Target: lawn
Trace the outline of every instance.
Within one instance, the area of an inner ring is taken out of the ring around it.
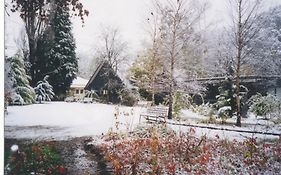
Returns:
[[[161,125],[147,124],[143,118],[139,121],[140,113],[145,112],[145,107],[128,107],[94,103],[90,104],[58,102],[48,102],[50,103],[21,106],[8,106],[8,113],[5,117],[5,140],[6,152],[10,152],[8,146],[14,144],[23,143],[23,139],[30,140],[19,147],[27,147],[32,143],[41,145],[47,143],[52,143],[60,156],[64,167],[68,174],[94,173],[99,171],[110,172],[114,174],[191,174],[245,174],[253,172],[259,174],[279,174],[281,165],[281,153],[280,124],[275,124],[269,121],[261,120],[252,115],[242,120],[242,128],[234,126],[235,118],[226,119],[226,124],[222,125],[219,118],[211,124],[205,122],[210,118],[188,110],[183,110],[181,114],[181,120],[167,120],[167,124]],[[238,130],[243,131],[272,132],[278,135],[237,132]],[[215,128],[217,129],[208,129],[208,127]]]
[[[8,106],[8,113],[5,117],[5,138],[45,139],[63,139],[87,136],[95,136],[107,133],[110,130],[131,131],[137,126],[139,125],[140,113],[144,112],[146,108],[138,107],[129,107],[95,103],[90,104],[78,103],[54,102],[50,102],[43,104],[37,104],[22,106]],[[183,110],[181,116],[181,121],[168,120],[169,126],[176,131],[188,132],[191,127],[172,124],[190,124],[198,128],[196,134],[199,137],[205,135],[208,137],[213,138],[218,135],[222,138],[241,140],[252,137],[257,137],[261,139],[275,139],[279,137],[272,135],[256,134],[241,132],[235,132],[235,130],[251,131],[275,133],[281,133],[281,124],[276,125],[270,121],[257,119],[256,117],[252,115],[248,118],[242,118],[242,128],[234,126],[235,118],[226,119],[227,125],[222,125],[218,118],[216,124],[206,124],[205,121],[209,118],[189,110]],[[217,130],[209,129],[205,127],[219,128]],[[144,120],[142,117],[141,123],[143,126]]]
[[[139,123],[139,115],[142,109],[138,107],[133,108],[120,106],[101,104],[68,103],[64,102],[51,102],[43,104],[36,104],[24,106],[8,106],[8,113],[5,117],[5,138],[14,138],[39,139],[51,139],[49,138],[62,139],[85,136],[100,135],[105,133],[116,124],[116,120],[120,122],[120,129],[128,130],[132,130],[135,125]],[[119,113],[119,119],[115,119],[114,114]]]

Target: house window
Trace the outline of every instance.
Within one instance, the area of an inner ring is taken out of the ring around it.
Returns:
[[[80,94],[83,94],[83,90],[80,90]]]
[[[79,90],[77,88],[76,90],[76,94],[79,94]]]
[[[108,93],[108,91],[107,90],[103,90],[103,95],[107,95]]]

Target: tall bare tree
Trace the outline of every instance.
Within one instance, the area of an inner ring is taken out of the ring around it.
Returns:
[[[247,63],[249,54],[252,52],[252,49],[247,46],[252,40],[254,36],[258,33],[259,27],[257,23],[259,16],[259,11],[261,3],[261,0],[230,0],[230,4],[232,9],[232,18],[233,22],[232,31],[232,43],[235,51],[234,62],[234,67],[235,89],[236,98],[237,112],[237,118],[236,125],[241,127],[241,90],[240,86],[241,66]]]
[[[202,16],[206,9],[206,3],[202,7],[196,0],[196,3],[192,1],[186,0],[167,0],[163,2],[155,1],[157,12],[161,14],[161,24],[160,28],[161,36],[161,41],[162,53],[166,63],[167,63],[166,68],[168,75],[169,89],[168,91],[169,95],[168,99],[169,103],[169,107],[168,118],[170,119],[172,118],[173,100],[173,94],[175,90],[176,81],[175,78],[175,70],[178,63],[179,65],[179,61],[183,56],[183,49],[188,43],[192,39],[192,35],[194,32],[194,25],[199,22]]]
[[[155,94],[160,91],[166,88],[163,82],[163,77],[165,76],[163,73],[163,60],[161,60],[161,51],[160,53],[161,41],[160,36],[161,34],[159,29],[160,25],[160,21],[159,17],[160,15],[156,12],[152,12],[151,11],[150,16],[147,20],[148,24],[148,31],[150,38],[149,45],[150,45],[148,49],[147,50],[146,57],[147,59],[145,64],[144,62],[144,67],[147,71],[148,82],[150,83],[147,84],[152,94],[152,101],[154,104],[155,100]]]
[[[120,67],[119,66],[124,63],[124,62],[127,58],[127,54],[126,52],[127,46],[127,42],[123,41],[119,31],[117,27],[107,26],[102,28],[102,32],[100,36],[102,43],[101,41],[101,45],[98,49],[97,52],[97,56],[99,59],[103,59],[107,60],[114,70],[116,72],[118,71]]]

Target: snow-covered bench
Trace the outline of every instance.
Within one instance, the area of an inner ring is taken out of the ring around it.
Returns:
[[[140,119],[139,119],[140,121],[142,116],[143,117],[149,122],[160,122],[158,123],[164,122],[165,124],[166,120],[166,119],[168,115],[168,107],[162,106],[155,106],[147,108],[146,112],[140,114]]]

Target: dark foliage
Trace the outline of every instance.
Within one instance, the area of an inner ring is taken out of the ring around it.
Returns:
[[[114,103],[114,104],[122,102],[121,101],[120,94],[123,89],[124,89],[124,85],[122,81],[107,61],[103,61],[98,67],[96,71],[94,73],[85,89],[90,90],[94,90],[100,97],[104,102]]]
[[[46,75],[50,75],[49,80],[50,84],[52,84],[54,91],[57,96],[65,96],[66,92],[70,86],[72,81],[76,76],[78,69],[78,63],[75,51],[75,44],[73,36],[71,32],[72,29],[70,20],[69,9],[60,5],[62,4],[58,1],[55,5],[55,11],[49,27],[44,34],[38,41],[38,48],[37,52],[38,60],[35,65],[38,72],[34,78],[34,79],[39,80]]]

